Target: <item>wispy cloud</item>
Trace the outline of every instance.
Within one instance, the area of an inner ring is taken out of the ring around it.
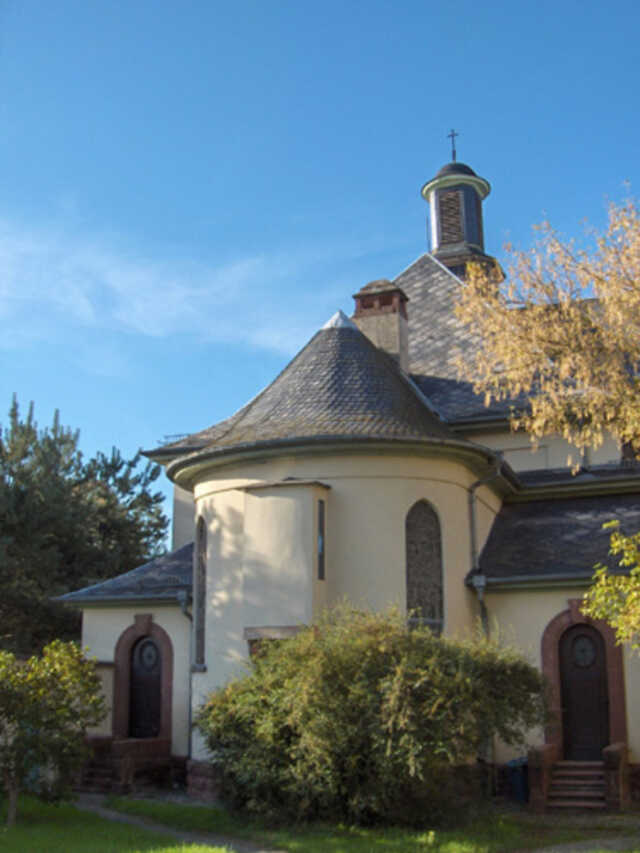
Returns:
[[[218,266],[168,257],[153,257],[129,251],[113,239],[108,241],[70,229],[51,226],[25,227],[0,218],[0,321],[2,329],[0,348],[19,349],[34,346],[39,340],[61,338],[76,330],[117,331],[153,337],[187,334],[209,341],[240,341],[252,346],[290,353],[319,325],[317,311],[337,309],[348,294],[349,286],[335,277],[343,262],[356,259],[373,247],[348,245],[272,252],[241,257]]]

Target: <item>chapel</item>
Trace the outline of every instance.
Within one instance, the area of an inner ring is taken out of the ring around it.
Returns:
[[[145,454],[163,466],[175,489],[172,552],[112,579],[61,597],[83,611],[83,643],[97,659],[110,711],[101,728],[91,733],[96,752],[110,761],[118,784],[127,785],[139,768],[162,761],[187,768],[190,790],[201,793],[213,784],[210,762],[191,720],[210,692],[238,674],[257,642],[291,636],[324,608],[344,599],[378,610],[396,603],[443,635],[465,635],[480,622],[486,630],[496,629],[544,672],[549,683],[552,715],[545,731],[530,732],[529,771],[532,807],[622,808],[640,789],[640,720],[632,712],[640,700],[640,658],[616,643],[610,626],[584,617],[579,605],[596,563],[609,561],[606,521],[616,518],[627,533],[640,530],[640,469],[626,461],[613,438],[583,456],[577,475],[567,464],[572,449],[561,437],[550,435],[533,450],[527,435],[510,430],[509,414],[526,399],[486,404],[458,375],[455,361],[480,345],[457,320],[453,307],[470,261],[495,264],[484,245],[483,207],[491,189],[488,181],[454,158],[421,187],[429,212],[430,248],[392,280],[378,279],[355,290],[352,318],[337,312],[264,390],[231,417]],[[496,742],[491,760],[502,765],[516,756]]]

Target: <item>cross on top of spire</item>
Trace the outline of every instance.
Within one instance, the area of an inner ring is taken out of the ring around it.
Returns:
[[[452,149],[452,162],[455,162],[457,157],[455,143],[455,139],[459,134],[453,128],[450,133],[446,136],[451,139]]]

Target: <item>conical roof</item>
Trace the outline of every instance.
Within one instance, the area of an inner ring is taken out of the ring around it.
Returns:
[[[440,418],[416,386],[401,370],[393,358],[379,349],[340,311],[311,340],[268,387],[232,417],[211,427],[172,444],[148,453],[150,457],[175,456],[204,449],[227,448],[284,440],[324,438],[435,439],[461,441]]]

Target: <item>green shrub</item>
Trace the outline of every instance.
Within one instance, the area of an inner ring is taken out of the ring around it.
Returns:
[[[86,659],[81,649],[74,644],[55,640],[44,648],[42,655],[19,661],[13,654],[0,650],[0,784],[7,794],[7,825],[12,826],[16,820],[18,797],[21,791],[29,790],[47,799],[56,799],[69,794],[74,776],[87,754],[84,738],[86,728],[97,724],[103,719],[106,710],[99,679],[94,663]]]
[[[514,652],[486,641],[460,642],[437,638],[426,628],[407,629],[405,617],[393,610],[379,615],[341,606],[289,640],[264,643],[246,676],[213,693],[200,712],[197,723],[223,776],[223,795],[231,806],[281,818],[331,818],[364,824],[381,821],[418,825],[438,819],[456,795],[454,766],[472,761],[490,736],[496,735],[509,744],[521,743],[525,731],[543,720],[542,681],[540,673]]]

